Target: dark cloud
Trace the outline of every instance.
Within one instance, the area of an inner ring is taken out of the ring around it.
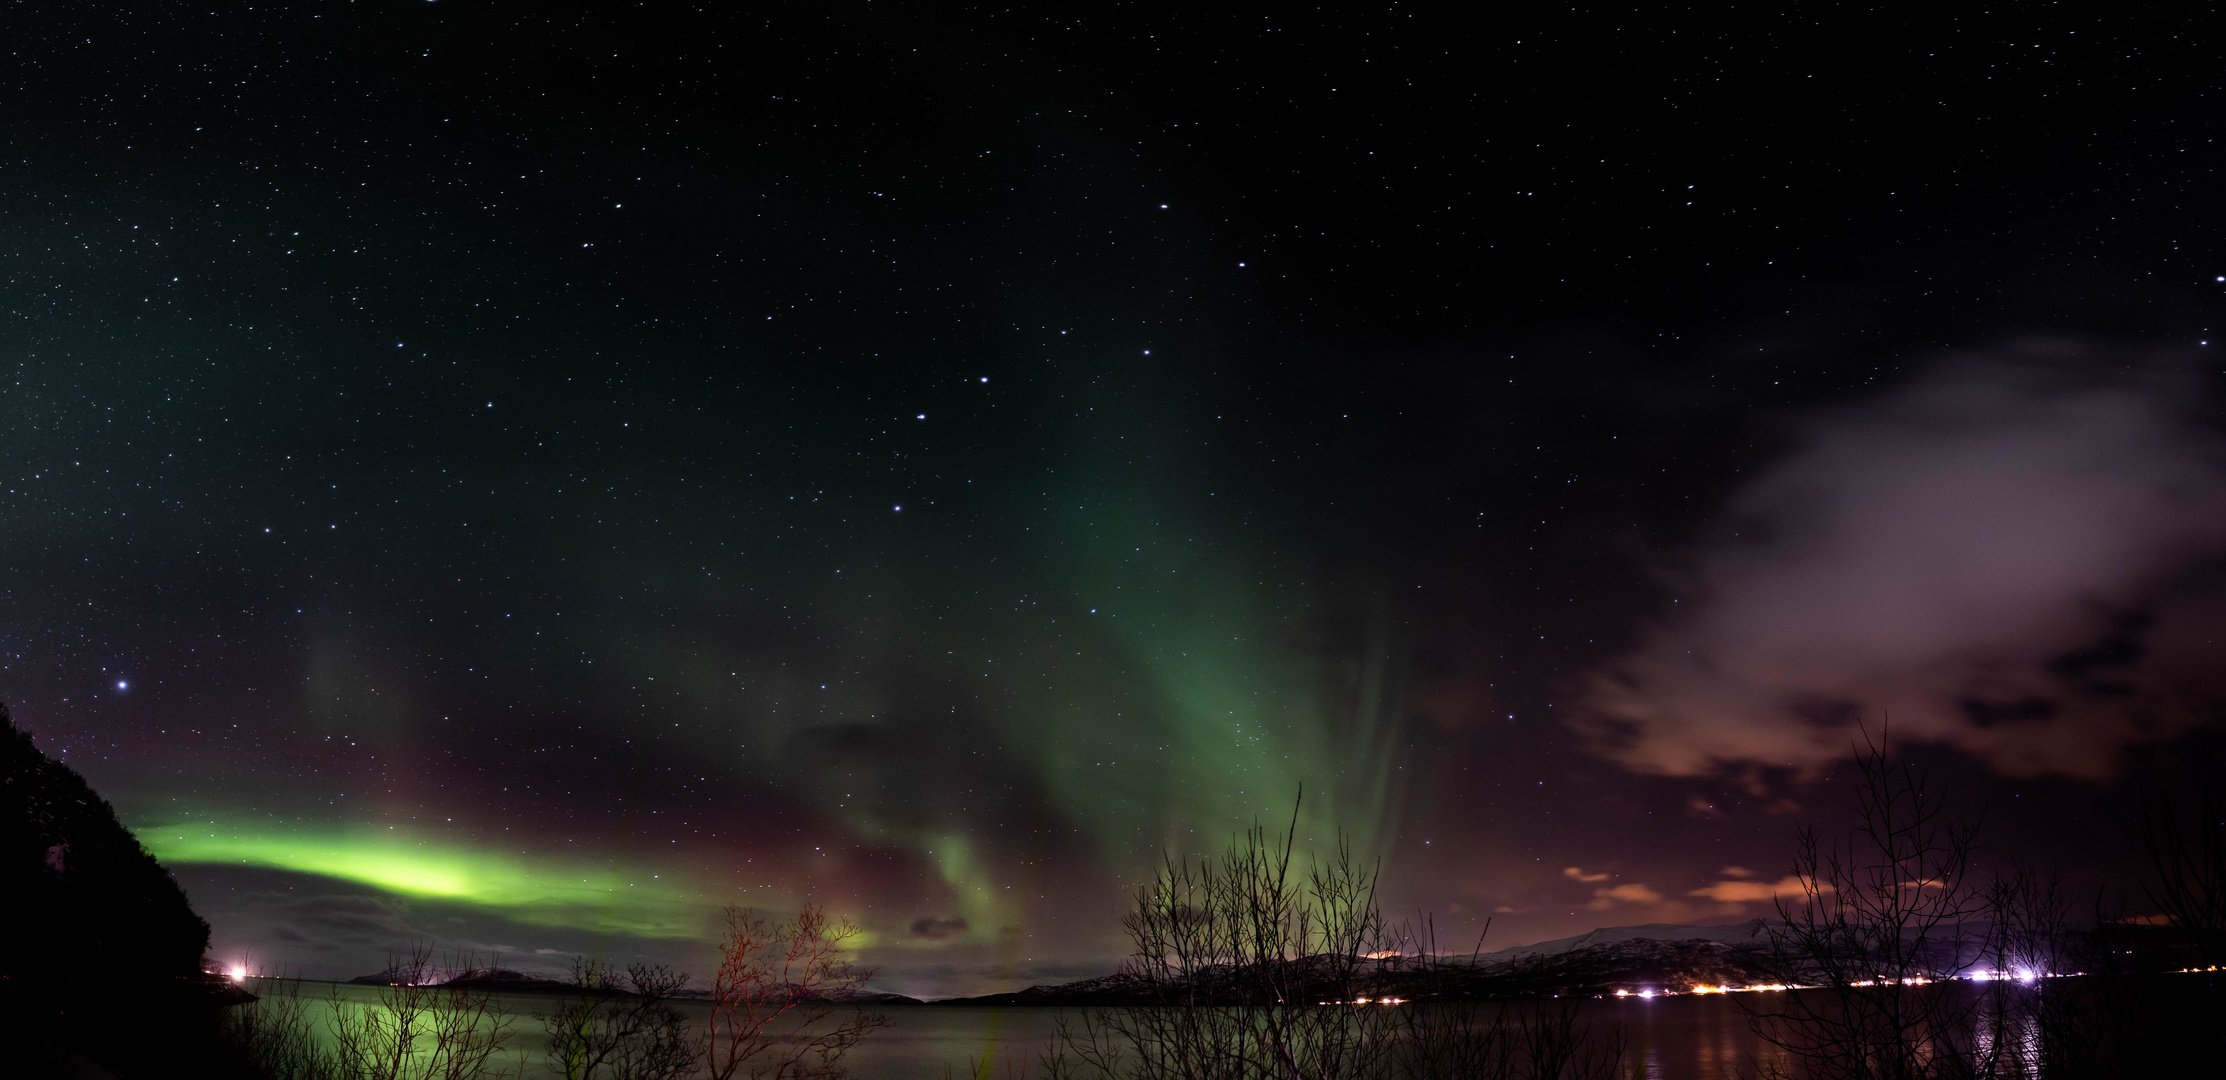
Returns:
[[[910,928],[910,936],[914,938],[934,940],[943,940],[964,935],[970,927],[966,919],[960,917],[944,918],[924,916],[913,921]]]
[[[2226,594],[2226,474],[2218,435],[2202,421],[2184,363],[2044,340],[1944,362],[1901,389],[1809,419],[1793,451],[1735,492],[1717,522],[1671,574],[1673,610],[1635,649],[1591,676],[1578,726],[1601,753],[1640,772],[1693,776],[1745,765],[1811,770],[1847,752],[1857,722],[1889,720],[1899,735],[1957,746],[2006,774],[2107,778],[2127,744],[2169,737],[2205,721],[2222,688],[2207,659]]]

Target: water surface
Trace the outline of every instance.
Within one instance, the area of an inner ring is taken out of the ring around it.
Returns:
[[[1040,1054],[1056,1039],[1059,1010],[1027,1007],[904,1006],[885,1009],[890,1025],[872,1034],[844,1060],[858,1080],[941,1080],[946,1074],[958,1080],[987,1076],[1002,1080],[1033,1079]],[[1598,1039],[1620,1034],[1625,1048],[1619,1077],[1637,1080],[1729,1080],[1744,1061],[1775,1058],[1768,1046],[1752,1034],[1738,1001],[1719,995],[1587,1000],[1579,1016]],[[539,1015],[555,1006],[557,998],[543,994],[502,994],[496,1000],[510,1022],[510,1037],[499,1063],[504,1074],[524,1080],[546,1080],[563,1074],[549,1062]],[[333,1001],[376,1006],[381,988],[308,982],[301,987],[314,1028],[329,1042],[329,1018]],[[709,1017],[707,1004],[681,1001],[678,1005],[699,1025]]]

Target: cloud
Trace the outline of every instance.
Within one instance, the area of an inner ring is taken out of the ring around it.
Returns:
[[[1789,875],[1773,883],[1745,880],[1722,880],[1700,889],[1692,890],[1688,895],[1703,897],[1730,904],[1773,900],[1779,896],[1796,896],[1804,894],[1804,882],[1801,878]],[[1822,891],[1831,891],[1830,884],[1821,884]],[[1727,872],[1739,868],[1726,868]]]
[[[1644,884],[1632,883],[1594,890],[1594,899],[1585,906],[1591,910],[1602,911],[1610,909],[1621,903],[1650,905],[1661,903],[1662,896]]]
[[[1572,866],[1564,868],[1563,875],[1573,880],[1587,883],[1607,880],[1610,875],[1604,872],[1587,874],[1580,867]]]
[[[1699,776],[1758,766],[1812,771],[1848,751],[1856,723],[1889,717],[1896,735],[1958,746],[2004,774],[2108,778],[2126,744],[2170,737],[2195,725],[2220,695],[2211,635],[2226,611],[2226,476],[2220,438],[2190,416],[2194,398],[2169,365],[2039,341],[1996,356],[1953,360],[1896,392],[1808,421],[1791,452],[1734,493],[1712,527],[1669,574],[1675,615],[1646,632],[1634,650],[1592,675],[1575,724],[1597,751],[1639,772]]]
[[[910,925],[909,936],[916,939],[943,940],[964,935],[970,928],[968,921],[962,917],[941,918],[924,916],[914,920]]]

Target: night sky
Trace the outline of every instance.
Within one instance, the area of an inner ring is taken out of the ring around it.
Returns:
[[[1221,14],[1107,6],[364,3],[40,5],[0,13],[0,688],[43,749],[82,771],[186,887],[224,961],[347,978],[416,938],[554,971],[578,953],[702,966],[719,906],[818,903],[857,920],[884,989],[953,995],[1103,974],[1122,949],[1117,915],[1163,853],[1210,853],[1252,821],[1297,821],[1309,851],[1345,835],[1383,868],[1385,909],[1493,947],[1642,922],[1730,922],[1767,913],[1801,822],[1838,826],[1855,723],[1881,721],[1986,823],[1983,873],[2025,858],[2138,906],[2131,808],[2210,744],[2226,694],[2226,384],[2208,335],[2226,330],[2219,70],[2208,16],[1966,8],[1506,12],[1425,4]]]

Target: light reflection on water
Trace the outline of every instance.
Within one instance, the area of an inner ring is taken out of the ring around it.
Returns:
[[[1738,1001],[1724,994],[1656,997],[1652,999],[1603,999],[1587,1003],[1581,1018],[1591,1023],[1595,1037],[1604,1037],[1620,1026],[1625,1048],[1621,1075],[1636,1080],[1710,1080],[1737,1077],[1741,1065],[1758,1061],[1783,1062],[1782,1054],[1754,1035]]]
[[[1037,1058],[1055,1037],[1058,1009],[906,1006],[886,1009],[891,1025],[871,1035],[844,1060],[858,1080],[940,1080],[946,1073],[960,1080],[975,1077],[974,1066],[986,1062],[995,1080],[1033,1080]],[[1683,995],[1648,999],[1601,999],[1584,1002],[1580,1016],[1598,1038],[1620,1028],[1625,1047],[1620,1077],[1636,1080],[1712,1080],[1735,1077],[1742,1062],[1779,1059],[1773,1049],[1753,1035],[1737,1002],[1723,995]],[[506,1076],[540,1080],[563,1075],[550,1065],[543,1050],[545,1036],[537,1015],[554,1006],[556,998],[539,994],[498,994],[498,1003],[512,1019],[510,1040],[497,1065]],[[331,1000],[376,1006],[378,987],[309,983],[301,988],[315,1030],[328,1040]],[[678,1003],[700,1025],[709,1009],[698,1001]]]
[[[848,1058],[859,1080],[938,1080],[947,1065],[955,1078],[968,1078],[970,1063],[993,1062],[989,1075],[997,1080],[1033,1077],[1035,1059],[1055,1035],[1056,1010],[1036,1008],[917,1007],[890,1011],[892,1026],[874,1035]],[[1584,1003],[1579,1022],[1590,1024],[1596,1037],[1607,1036],[1620,1026],[1626,1044],[1619,1076],[1633,1080],[1731,1080],[1744,1062],[1784,1060],[1778,1052],[1753,1034],[1737,1001],[1719,995],[1593,1000]]]

